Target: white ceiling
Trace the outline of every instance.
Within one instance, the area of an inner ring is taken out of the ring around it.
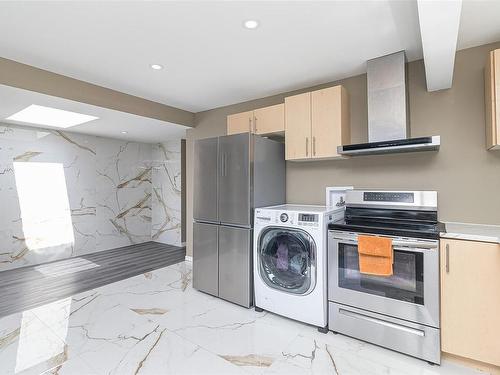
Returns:
[[[98,117],[98,119],[79,125],[64,129],[56,128],[60,130],[88,134],[119,139],[130,140],[150,143],[185,138],[187,127],[158,120],[135,115],[56,97],[3,85],[0,85],[0,123],[27,125],[34,127],[47,128],[52,128],[44,125],[29,124],[16,121],[6,120],[6,118],[33,104],[71,111]],[[121,134],[124,130],[128,134]]]
[[[0,2],[0,56],[159,102],[195,112],[334,80],[365,72],[365,60],[404,49],[410,61],[422,58],[416,1],[375,1],[252,1],[116,2],[21,2]],[[500,1],[480,1],[464,0],[458,42],[458,49],[500,40]],[[245,30],[241,24],[247,19],[258,19],[262,25],[256,30]],[[153,63],[162,64],[166,68],[157,72],[148,67]]]

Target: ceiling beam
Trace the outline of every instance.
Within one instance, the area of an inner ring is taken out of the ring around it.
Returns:
[[[88,104],[167,122],[194,127],[194,113],[134,96],[79,80],[0,57],[0,84],[45,94]]]
[[[422,43],[427,87],[427,91],[434,91],[451,88],[453,77],[454,64],[459,26],[462,3],[462,0],[438,0],[434,1],[426,0],[418,0],[418,13]]]

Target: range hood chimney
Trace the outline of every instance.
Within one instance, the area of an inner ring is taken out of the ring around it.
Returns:
[[[409,116],[408,109],[408,98],[405,51],[395,53],[370,60],[367,63],[368,118],[368,143],[339,146],[338,153],[345,155],[360,155],[435,150],[439,148],[440,136],[410,138]]]

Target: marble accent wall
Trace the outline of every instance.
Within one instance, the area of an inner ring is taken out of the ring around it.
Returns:
[[[152,236],[163,242],[174,241],[177,235],[178,220],[176,214],[171,214],[177,206],[172,200],[180,186],[180,178],[173,164],[152,173],[153,152],[166,159],[177,158],[178,154],[167,146],[137,143],[59,131],[17,127],[0,124],[0,271],[152,240]],[[153,213],[152,204],[162,208],[161,212]],[[152,190],[152,176],[156,181]],[[155,225],[152,231],[152,217]]]
[[[153,145],[152,177],[152,206],[153,210],[152,223],[152,240],[168,244],[181,245],[181,140],[176,140]]]

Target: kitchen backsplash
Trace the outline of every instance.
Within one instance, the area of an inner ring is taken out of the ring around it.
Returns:
[[[156,145],[125,141],[58,131],[9,126],[1,124],[0,129],[0,199],[2,206],[0,217],[0,271],[89,253],[152,240],[174,244],[180,243],[180,176],[180,140]]]

